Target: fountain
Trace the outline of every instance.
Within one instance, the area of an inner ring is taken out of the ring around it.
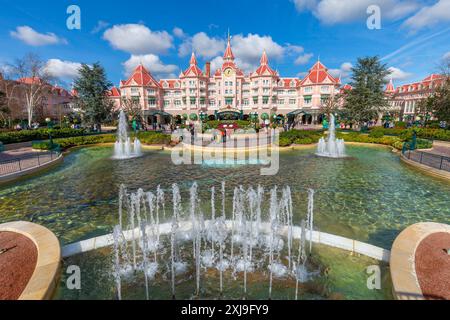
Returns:
[[[125,114],[123,110],[121,110],[119,118],[119,124],[117,134],[117,141],[115,145],[114,159],[120,160],[133,158],[142,156],[141,143],[138,138],[135,138],[134,143],[131,143],[131,139],[128,135],[128,128],[127,119]]]
[[[322,138],[319,140],[317,155],[321,157],[336,158],[342,158],[346,157],[345,144],[344,139],[336,139],[335,115],[331,114],[329,133],[328,139]]]
[[[114,229],[113,272],[118,299],[123,299],[122,284],[131,275],[143,274],[143,284],[145,288],[145,297],[150,300],[152,283],[159,281],[169,281],[172,298],[176,298],[178,284],[189,278],[193,279],[195,287],[191,298],[200,299],[208,278],[210,282],[212,272],[218,274],[217,286],[218,295],[222,297],[224,289],[224,277],[229,274],[232,281],[242,281],[242,298],[246,299],[249,293],[250,279],[267,276],[269,295],[271,299],[275,280],[296,281],[295,297],[299,296],[299,283],[307,282],[320,273],[308,271],[306,248],[306,237],[311,237],[313,226],[314,190],[308,190],[308,220],[302,222],[302,239],[299,244],[298,254],[293,249],[294,245],[293,238],[294,229],[291,191],[289,187],[280,189],[275,187],[270,190],[270,203],[264,206],[264,191],[261,187],[245,189],[242,185],[234,189],[232,216],[233,220],[225,221],[225,183],[222,183],[221,215],[216,213],[216,187],[211,187],[211,205],[204,205],[200,200],[198,184],[194,183],[189,191],[189,199],[187,205],[183,206],[179,187],[176,183],[172,187],[172,216],[168,223],[160,224],[160,209],[165,208],[165,194],[162,188],[158,187],[155,193],[149,192],[145,193],[141,188],[131,195],[123,185],[120,189],[120,220],[128,217],[127,221],[121,222]],[[204,213],[205,208],[211,208],[211,220],[206,220]],[[261,223],[262,213],[267,206],[267,223]]]

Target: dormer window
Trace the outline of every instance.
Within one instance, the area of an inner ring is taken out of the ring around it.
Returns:
[[[290,85],[291,87],[295,87],[295,82],[293,81],[291,81]]]

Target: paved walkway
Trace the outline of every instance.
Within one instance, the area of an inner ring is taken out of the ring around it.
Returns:
[[[425,151],[425,152],[438,155],[450,157],[450,142],[435,141],[433,145],[433,149],[429,151]]]
[[[19,172],[29,169],[38,167],[46,164],[50,162],[55,159],[58,155],[45,152],[41,152],[35,151],[31,148],[22,148],[19,149],[7,151],[0,153],[0,177]]]

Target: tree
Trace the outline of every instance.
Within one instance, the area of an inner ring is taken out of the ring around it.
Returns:
[[[143,114],[142,107],[140,103],[139,99],[123,97],[122,99],[122,103],[123,109],[127,115],[138,122],[142,123],[143,121]]]
[[[28,125],[31,126],[37,109],[44,106],[45,99],[51,88],[50,82],[52,78],[51,76],[45,67],[45,63],[36,55],[31,53],[25,56],[24,58],[16,60],[15,64],[10,67],[13,73],[17,76],[20,87],[20,91],[23,93],[28,122]]]
[[[341,94],[335,95],[333,91],[333,95],[321,103],[320,110],[321,113],[327,115],[328,119],[330,119],[330,115],[332,114],[336,115],[339,111],[339,109],[342,104],[342,98]]]
[[[19,89],[20,84],[16,81],[11,80],[11,68],[5,67],[0,71],[0,91],[2,96],[1,100],[0,105],[3,121],[7,122],[9,128],[11,125],[12,119],[22,118],[23,112],[21,102],[21,93]]]
[[[8,124],[10,117],[11,112],[7,104],[6,94],[4,92],[0,91],[0,126],[2,126],[6,124]]]
[[[345,92],[345,97],[344,108],[351,119],[360,126],[364,123],[376,119],[389,107],[388,102],[385,98],[384,88],[387,83],[386,80],[390,73],[385,64],[382,64],[377,56],[371,57],[359,58],[356,66],[352,70],[352,75],[350,85],[354,88]]]
[[[439,70],[443,78],[441,85],[437,87],[433,93],[425,99],[420,102],[419,107],[420,112],[433,113],[435,117],[442,121],[450,122],[450,59],[448,59],[443,61],[439,67]]]
[[[83,122],[94,130],[95,126],[100,131],[102,123],[112,119],[113,103],[108,97],[108,90],[111,84],[107,79],[105,70],[99,63],[95,63],[92,67],[84,63],[79,70],[79,77],[75,80],[74,89],[78,92],[78,97],[76,103],[77,107],[82,111]]]

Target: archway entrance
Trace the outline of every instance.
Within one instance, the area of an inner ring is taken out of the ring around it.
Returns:
[[[241,119],[242,115],[240,112],[230,111],[225,111],[221,112],[218,112],[217,115],[217,119],[221,121],[236,121]]]

